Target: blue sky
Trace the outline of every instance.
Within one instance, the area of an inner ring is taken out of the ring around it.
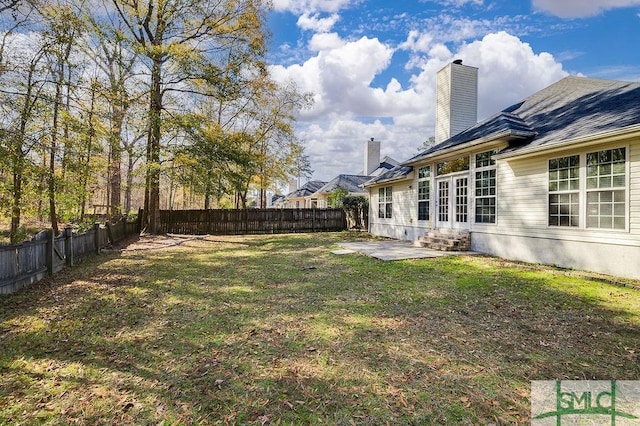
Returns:
[[[278,81],[294,81],[300,90],[314,93],[315,104],[312,108],[300,114],[297,129],[298,136],[304,143],[314,170],[314,179],[327,180],[341,173],[356,174],[362,170],[364,142],[372,137],[382,142],[382,154],[402,161],[414,155],[421,143],[434,134],[435,73],[443,66],[455,59],[479,68],[479,119],[485,118],[568,75],[581,75],[594,78],[640,81],[640,0],[292,0],[273,0],[274,8],[268,22],[272,37],[269,59],[273,75]]]

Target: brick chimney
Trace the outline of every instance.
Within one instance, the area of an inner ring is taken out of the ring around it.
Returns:
[[[465,65],[458,59],[442,68],[436,75],[436,109],[435,142],[439,143],[450,138],[476,124],[477,120],[478,80],[478,68]]]
[[[379,141],[375,141],[373,137],[365,143],[364,152],[364,163],[363,174],[368,176],[375,170],[379,167],[380,161],[380,148],[381,144]]]

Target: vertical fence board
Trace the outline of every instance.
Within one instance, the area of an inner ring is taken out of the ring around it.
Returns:
[[[112,225],[112,240],[109,239],[107,229],[97,224],[87,232],[74,234],[67,231],[54,239],[50,237],[50,231],[38,233],[31,241],[12,245],[0,245],[0,294],[9,294],[38,281],[46,276],[50,267],[52,273],[58,272],[65,267],[67,260],[72,260],[76,263],[96,253],[96,247],[103,248],[139,232],[139,222],[128,222],[124,220]]]
[[[164,210],[160,211],[161,228],[164,233],[204,235],[205,234],[221,235],[230,234],[254,234],[336,231],[346,230],[346,215],[342,209],[221,209],[215,210]]]

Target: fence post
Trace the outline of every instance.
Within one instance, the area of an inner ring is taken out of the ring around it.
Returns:
[[[142,230],[142,223],[143,209],[141,208],[139,208],[136,222],[137,224],[137,233],[140,234]]]
[[[52,276],[53,274],[55,263],[55,235],[53,229],[47,230],[46,258],[47,272],[49,276]]]
[[[73,259],[73,230],[70,226],[64,229],[65,243],[65,252],[66,264],[69,268],[74,266]]]
[[[100,224],[98,223],[94,223],[93,230],[94,228],[94,238],[95,252],[96,254],[100,254],[101,245],[100,238]]]
[[[113,233],[112,224],[107,219],[106,225],[108,240],[108,241],[110,244],[114,244],[115,242]]]

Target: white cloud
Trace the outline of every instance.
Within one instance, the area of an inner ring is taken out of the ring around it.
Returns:
[[[487,35],[480,41],[475,41],[462,47],[456,56],[463,59],[466,64],[479,67],[479,117],[484,118],[518,101],[564,77],[569,74],[563,68],[561,63],[557,62],[551,54],[544,52],[536,54],[528,43],[523,42],[516,37],[503,32]]]
[[[306,112],[304,118],[308,119],[321,117],[328,113],[351,113],[362,115],[373,112],[377,113],[384,104],[380,98],[380,90],[369,87],[375,76],[388,67],[394,50],[377,39],[364,37],[354,41],[341,40],[337,34],[329,34],[316,34],[310,41],[310,49],[317,51],[317,55],[307,60],[304,64],[287,67],[279,66],[272,67],[272,73],[276,79],[282,81],[293,80],[302,91],[309,91],[315,94],[315,104],[311,111]]]
[[[640,5],[640,0],[564,0],[560,1],[556,0],[533,0],[533,7],[538,10],[544,11],[563,18],[577,18],[597,15],[607,10],[618,8],[628,7]]]
[[[316,52],[325,51],[334,51],[340,48],[347,43],[342,39],[341,39],[337,33],[323,33],[313,35],[309,42],[309,49]]]
[[[411,30],[405,42],[400,44],[399,48],[413,51],[422,52],[428,52],[430,46],[434,39],[433,35],[427,32],[421,33],[416,30]]]
[[[333,13],[359,3],[362,0],[273,0],[273,6],[275,11],[284,12],[286,11],[298,14],[305,13],[311,13],[324,12]]]
[[[513,16],[500,16],[489,19],[475,19],[463,18],[446,14],[441,14],[421,21],[420,26],[424,31],[414,30],[410,31],[405,41],[397,47],[411,52],[428,53],[436,43],[461,43],[465,41],[480,38],[487,34],[502,31],[521,33],[527,33],[532,29],[526,25],[522,25],[523,17],[519,15]]]
[[[446,44],[430,42],[428,34],[410,33],[406,42],[415,46],[424,43],[410,60],[417,71],[405,87],[394,77],[380,84],[379,78],[389,65],[395,50],[376,39],[364,37],[358,40],[347,41],[334,34],[320,34],[311,41],[317,54],[302,64],[287,67],[275,66],[270,69],[277,80],[294,80],[300,89],[315,93],[316,105],[299,118],[299,136],[305,141],[316,179],[328,180],[341,173],[359,173],[362,168],[363,143],[372,137],[382,142],[382,153],[402,162],[415,154],[422,142],[434,134],[435,77],[438,70],[454,59],[463,59],[464,64],[479,67],[479,118],[483,119],[503,109],[567,75],[560,64],[548,53],[536,53],[529,44],[505,32],[496,32],[452,50]]]
[[[314,32],[323,33],[329,32],[340,18],[338,14],[333,14],[326,18],[320,18],[318,14],[314,14],[312,17],[309,13],[305,13],[300,16],[297,22],[298,27],[304,30],[309,30]]]

